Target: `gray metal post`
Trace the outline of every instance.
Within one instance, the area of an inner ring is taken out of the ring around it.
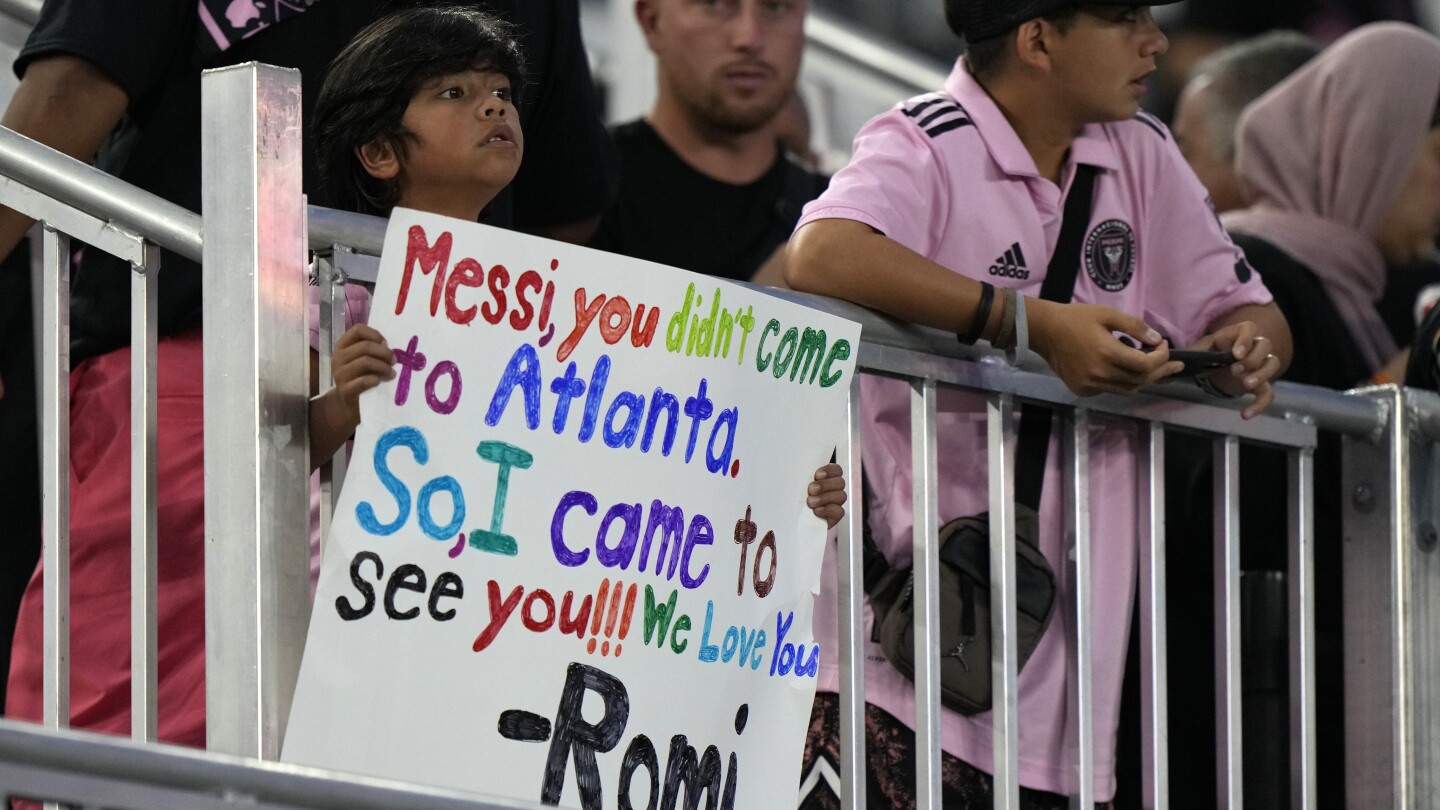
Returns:
[[[278,756],[308,622],[308,467],[304,201],[301,189],[301,104],[299,72],[251,63],[209,71],[202,78],[202,137],[204,232],[205,411],[207,743],[212,750],[267,759]]]
[[[1016,431],[1013,397],[1004,394],[989,397],[987,404],[987,451],[989,467],[991,606],[991,639],[994,806],[1011,810],[1019,807],[1018,756],[1018,661],[1015,550],[1016,515],[1014,504],[1014,465],[1006,455]]]
[[[934,379],[911,380],[911,425],[913,488],[913,515],[914,629],[915,659],[916,805],[919,810],[941,810],[941,727],[939,639],[940,635],[939,590],[939,557],[935,539],[939,531],[937,410],[938,390]]]
[[[1436,447],[1421,445],[1409,405],[1420,396],[1434,404],[1433,394],[1407,394],[1391,386],[1363,391],[1362,395],[1388,406],[1391,418],[1383,437],[1375,442],[1349,437],[1345,438],[1342,486],[1344,517],[1343,549],[1347,805],[1355,807],[1431,808],[1440,803],[1440,786],[1437,782],[1440,728],[1440,555],[1437,551]]]
[[[1214,634],[1216,675],[1217,807],[1233,810],[1243,807],[1243,739],[1241,717],[1240,597],[1239,441],[1234,435],[1214,438],[1214,472],[1215,592]]]
[[[1068,715],[1071,768],[1075,780],[1071,795],[1071,808],[1091,808],[1094,804],[1094,754],[1095,742],[1093,708],[1093,626],[1091,600],[1092,575],[1091,558],[1089,455],[1090,415],[1085,408],[1075,408],[1065,421],[1064,442],[1065,513],[1068,558],[1066,566],[1070,592],[1061,609],[1066,622],[1068,682],[1069,696]]]
[[[1163,810],[1169,807],[1168,710],[1167,604],[1165,583],[1166,563],[1165,507],[1165,431],[1160,423],[1142,424],[1139,466],[1143,483],[1140,495],[1139,607],[1141,667],[1142,745],[1143,784],[1142,806],[1149,810]]]
[[[131,349],[131,598],[131,734],[136,740],[155,741],[158,734],[158,468],[158,277],[161,253],[156,245],[144,245],[145,262],[132,264]]]
[[[848,430],[845,441],[838,449],[837,457],[844,466],[848,488],[847,513],[837,528],[837,585],[840,675],[841,810],[863,810],[865,803],[865,642],[862,595],[864,584],[864,571],[862,550],[865,513],[861,474],[862,442],[861,377],[856,373],[852,378],[847,405]]]

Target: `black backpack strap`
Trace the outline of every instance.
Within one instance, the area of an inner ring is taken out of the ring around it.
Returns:
[[[1081,253],[1093,206],[1093,193],[1096,167],[1085,164],[1079,164],[1065,203],[1060,233],[1042,285],[1040,297],[1046,300],[1068,303],[1072,299],[1082,257]],[[1016,501],[1039,511],[1046,460],[1052,427],[1052,409],[1037,405],[1022,405],[1017,445],[1015,476]]]

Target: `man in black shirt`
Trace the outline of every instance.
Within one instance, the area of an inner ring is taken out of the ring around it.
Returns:
[[[823,190],[827,181],[786,158],[778,140],[778,115],[794,95],[803,44],[807,0],[729,0],[712,4],[675,0],[638,0],[635,13],[658,64],[658,97],[649,116],[617,127],[612,133],[619,152],[621,172],[619,200],[604,216],[592,247],[725,278],[778,284],[782,250],[804,205]]]
[[[307,118],[331,58],[361,29],[388,12],[414,4],[413,0],[309,0],[256,6],[255,14],[225,14],[234,4],[210,0],[48,0],[14,67],[22,80],[0,124],[104,169],[137,186],[194,211],[201,210],[200,75],[203,69],[255,60],[301,70],[304,114]],[[527,158],[514,183],[482,214],[482,221],[576,242],[587,240],[614,194],[614,155],[605,133],[581,40],[577,0],[472,0],[472,4],[494,12],[519,26],[532,84],[522,95],[520,114],[527,136]],[[27,262],[15,249],[31,222],[16,212],[0,207],[0,256],[13,253],[0,277],[0,386],[0,453],[0,507],[9,522],[6,541],[0,544],[0,703],[2,707],[17,603],[36,564],[40,540],[38,460]],[[72,273],[72,364],[121,347],[129,342],[129,267],[100,251],[88,251]],[[200,269],[195,263],[167,252],[162,258],[159,297],[160,335],[173,335],[199,325],[201,309]],[[304,155],[304,186],[313,203],[326,204],[313,155]]]

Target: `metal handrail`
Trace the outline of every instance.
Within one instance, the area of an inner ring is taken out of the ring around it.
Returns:
[[[948,73],[948,65],[892,42],[878,41],[873,33],[865,33],[835,15],[819,9],[812,9],[806,20],[807,47],[820,49],[830,56],[860,65],[878,77],[913,89],[917,92],[932,90],[943,86]]]
[[[995,363],[1004,361],[1000,353],[962,346],[950,334],[897,320],[849,302],[792,291],[764,288],[769,294],[860,323],[867,343],[926,354]],[[1389,419],[1384,406],[1370,399],[1349,396],[1326,389],[1281,381],[1275,385],[1276,399],[1271,412],[1312,423],[1316,428],[1376,441]],[[311,248],[327,249],[334,245],[345,245],[360,253],[378,257],[383,245],[386,219],[310,205],[308,217]],[[1150,388],[1147,392],[1176,400],[1213,405],[1224,405],[1187,382],[1172,382]],[[1053,376],[1042,360],[1032,353],[1021,367],[1023,371]],[[1436,420],[1432,434],[1440,438],[1440,420]],[[1434,412],[1440,415],[1440,399]]]
[[[0,768],[15,766],[103,780],[105,785],[126,784],[240,799],[236,804],[311,808],[315,810],[388,810],[399,806],[416,810],[539,810],[540,804],[487,797],[470,793],[303,766],[237,757],[175,746],[147,744],[112,736],[72,730],[46,729],[30,724],[0,719]]]
[[[43,0],[0,0],[0,15],[9,17],[23,24],[33,26],[38,20]]]
[[[0,127],[0,174],[90,215],[136,233],[150,242],[197,262],[201,260],[202,228],[200,215],[4,127]]]

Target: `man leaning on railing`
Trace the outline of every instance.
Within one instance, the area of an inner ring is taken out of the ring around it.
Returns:
[[[1178,346],[1224,353],[1203,383],[1222,395],[1254,395],[1243,416],[1254,417],[1272,401],[1270,381],[1285,368],[1291,353],[1289,330],[1266,289],[1218,224],[1202,188],[1161,124],[1137,110],[1144,83],[1168,44],[1145,4],[1079,6],[1059,0],[1018,5],[997,0],[947,0],[950,26],[971,44],[941,91],[911,99],[867,124],[857,137],[855,157],[802,216],[785,269],[791,287],[851,300],[916,322],[1004,348],[1027,342],[1035,350],[1076,394],[1127,393],[1182,371],[1163,332]],[[1139,543],[1133,432],[1108,426],[1094,433],[1090,457],[1094,491],[1104,504],[1091,511],[1097,569],[1094,589],[1095,799],[1107,802],[1114,793],[1114,742]],[[1062,622],[1052,622],[1019,677],[1018,778],[1025,807],[1066,807],[1075,787],[1067,761],[1065,653]],[[869,529],[890,563],[903,562],[917,520],[911,511],[910,389],[904,381],[872,377],[862,386],[863,441]],[[891,665],[875,664],[866,669],[867,745],[885,750],[869,757],[869,807],[906,806],[914,779],[910,770],[877,763],[915,763],[914,737],[904,726],[915,713],[915,689]],[[939,402],[940,523],[988,509],[985,399],[957,393]],[[948,709],[941,720],[944,807],[989,807],[992,715],[966,717]],[[1061,494],[1050,486],[1041,503],[1039,547],[1053,566],[1064,558]],[[840,732],[835,700],[817,699],[814,748],[832,750]],[[836,661],[822,661],[821,689],[837,690]],[[1040,280],[1074,273],[1073,294]],[[1060,452],[1050,450],[1046,474],[1059,481]],[[818,615],[831,596],[823,593],[817,603],[817,634],[834,625]],[[873,643],[862,652],[867,663],[886,659]],[[1132,336],[1145,352],[1116,341],[1115,331]]]

